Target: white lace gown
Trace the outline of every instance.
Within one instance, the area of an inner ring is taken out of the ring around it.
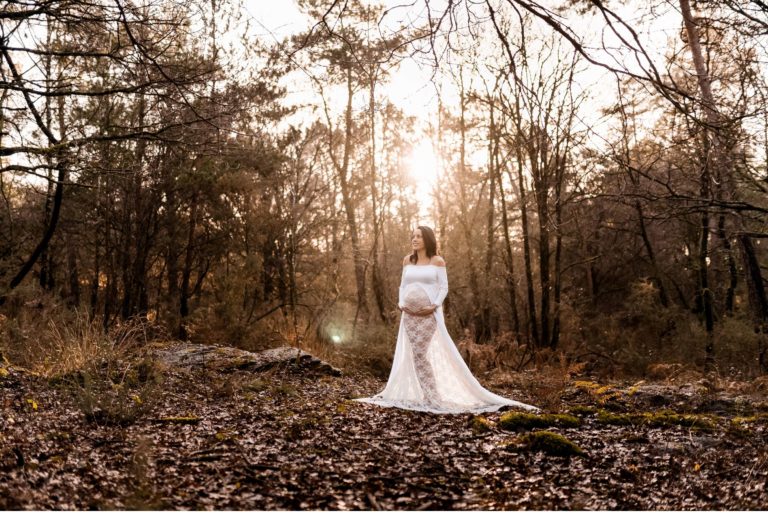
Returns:
[[[436,413],[494,412],[505,405],[530,410],[539,410],[536,407],[500,396],[484,388],[472,374],[448,333],[444,322],[442,303],[448,292],[447,270],[443,265],[411,265],[404,266],[399,293],[399,304],[414,310],[434,304],[439,306],[430,316],[414,316],[403,312],[401,319],[391,372],[385,389],[374,396],[355,400],[382,406]]]

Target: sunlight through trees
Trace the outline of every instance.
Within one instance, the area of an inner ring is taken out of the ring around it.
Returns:
[[[768,13],[759,1],[548,2],[546,6],[526,0],[423,2],[305,0],[285,5],[240,1],[6,2],[0,9],[0,296],[4,320],[13,320],[31,305],[43,305],[63,317],[80,310],[108,328],[129,319],[147,320],[173,337],[259,348],[285,343],[310,348],[388,348],[397,318],[396,291],[411,229],[419,223],[434,226],[452,285],[445,309],[449,326],[479,345],[512,340],[497,351],[518,354],[516,370],[559,352],[598,368],[621,368],[640,375],[655,362],[672,361],[749,375],[768,372],[768,304],[764,283],[768,123],[765,38]],[[3,320],[7,346],[19,345],[18,332]]]

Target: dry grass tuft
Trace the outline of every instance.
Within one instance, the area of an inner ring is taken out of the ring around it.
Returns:
[[[53,386],[61,386],[69,392],[87,420],[97,423],[124,426],[132,423],[149,410],[160,393],[159,389],[163,373],[156,363],[148,357],[144,350],[151,341],[163,335],[163,331],[145,321],[139,320],[117,323],[106,331],[100,318],[91,319],[83,311],[75,310],[42,300],[30,306],[21,305],[15,308],[13,318],[3,317],[0,321],[0,330],[3,353],[11,363],[48,379]]]

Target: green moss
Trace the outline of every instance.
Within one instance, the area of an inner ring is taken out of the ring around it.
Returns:
[[[273,392],[279,395],[290,396],[294,396],[299,392],[296,388],[290,384],[286,383],[283,383],[273,389]]]
[[[251,360],[244,358],[237,358],[233,359],[228,363],[227,367],[231,368],[242,369],[247,367],[252,364]]]
[[[601,404],[603,404],[611,400],[617,399],[622,397],[624,393],[613,386],[609,385],[603,385],[590,381],[574,381],[573,386],[585,392],[589,393],[595,400]]]
[[[636,415],[612,413],[604,410],[598,410],[596,419],[598,423],[610,425],[626,426],[631,425],[639,421]]]
[[[215,433],[215,436],[214,436],[217,441],[222,442],[229,442],[238,440],[236,434],[226,430]]]
[[[474,433],[484,433],[492,431],[494,427],[494,423],[484,417],[480,416],[473,416],[470,422],[470,425]]]
[[[752,430],[742,422],[735,419],[728,424],[726,431],[726,435],[738,439],[743,439],[745,440],[754,437]]]
[[[568,427],[576,427],[581,424],[581,420],[574,416],[566,414],[536,414],[516,412],[511,412],[502,415],[499,421],[499,426],[504,429],[509,430],[527,430],[537,428],[545,428],[553,426]]]
[[[62,431],[53,431],[47,434],[46,433],[46,438],[52,441],[63,442],[70,442],[74,440],[74,436],[71,433]]]
[[[708,431],[714,429],[715,425],[710,418],[703,416],[691,414],[679,414],[674,412],[668,411],[637,413],[613,413],[603,410],[598,411],[596,419],[598,423],[609,425],[623,426],[634,425],[644,425],[652,427],[668,427],[679,426]]]
[[[307,417],[298,419],[288,424],[283,431],[285,438],[290,441],[293,441],[310,437],[315,434],[318,428],[321,424],[326,425],[331,421],[328,417],[324,417],[320,418],[314,415]]]
[[[244,390],[254,392],[259,392],[267,390],[269,387],[269,383],[262,379],[256,379],[251,381],[244,384],[243,387]]]
[[[174,424],[197,424],[202,420],[198,417],[192,416],[176,416],[174,417],[167,417],[159,418],[159,422]]]
[[[679,426],[695,428],[702,430],[713,430],[715,427],[714,423],[708,418],[703,416],[691,414],[680,414],[668,411],[660,411],[653,413],[644,413],[641,415],[644,423],[652,427],[662,427]]]
[[[577,405],[569,409],[569,413],[576,416],[587,416],[596,414],[600,410],[595,407],[584,405]]]
[[[743,424],[748,424],[762,422],[768,422],[768,413],[762,412],[751,416],[737,416],[732,419],[732,423]]]
[[[582,456],[586,454],[580,447],[565,437],[561,435],[548,431],[536,431],[524,435],[519,438],[519,442],[522,443],[523,448],[529,451],[536,452],[540,451],[549,455],[556,456]]]

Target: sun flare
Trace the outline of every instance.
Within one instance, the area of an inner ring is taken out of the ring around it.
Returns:
[[[420,205],[420,214],[426,214],[428,209],[432,205],[433,195],[433,190],[439,178],[440,167],[438,159],[431,141],[426,138],[418,143],[413,147],[409,161],[409,171],[416,185],[416,198]]]

